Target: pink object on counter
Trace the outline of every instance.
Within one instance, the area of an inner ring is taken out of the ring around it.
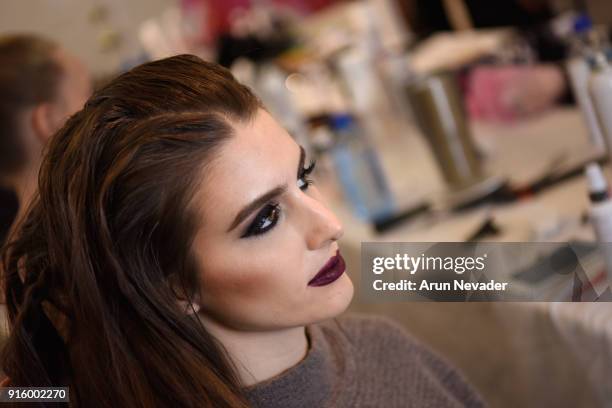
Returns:
[[[483,66],[475,68],[468,74],[466,92],[466,106],[471,118],[480,120],[503,121],[511,121],[541,112],[552,106],[562,94],[566,85],[561,68],[554,65],[543,65]]]

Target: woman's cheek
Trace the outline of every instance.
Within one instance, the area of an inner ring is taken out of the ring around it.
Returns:
[[[221,268],[214,271],[205,272],[202,280],[203,292],[212,297],[226,298],[230,297],[232,298],[250,296],[256,293],[262,282],[262,275],[258,273],[256,268],[247,268],[246,270],[236,266],[237,267]]]

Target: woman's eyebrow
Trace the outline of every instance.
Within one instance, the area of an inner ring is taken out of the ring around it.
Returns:
[[[276,187],[260,196],[240,210],[234,219],[227,231],[229,233],[253,212],[270,200],[285,193],[288,187],[286,183]],[[300,157],[297,172],[297,178],[299,176],[305,160],[305,151],[303,147],[299,145],[300,151]]]

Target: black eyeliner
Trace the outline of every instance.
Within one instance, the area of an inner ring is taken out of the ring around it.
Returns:
[[[276,217],[274,222],[264,230],[260,231],[254,231],[261,222],[263,217],[262,213],[269,208],[272,207],[271,213],[275,211],[280,212],[280,205],[277,203],[268,203],[259,211],[251,224],[247,228],[240,238],[244,238],[255,237],[264,234],[273,228],[274,228],[278,221],[280,214]],[[304,180],[304,185],[299,189],[306,190],[310,184],[314,182],[306,177],[313,172],[317,161],[312,159],[307,167],[303,167],[304,156],[301,156],[300,163],[300,170],[298,174],[298,179]]]
[[[250,223],[245,232],[240,238],[247,238],[256,236],[261,235],[267,232],[275,226],[280,216],[280,204],[272,202],[265,205],[257,214],[255,218],[251,224]],[[255,230],[261,223],[262,219],[271,216],[269,215],[275,212],[279,213],[271,224],[263,230],[259,231]]]

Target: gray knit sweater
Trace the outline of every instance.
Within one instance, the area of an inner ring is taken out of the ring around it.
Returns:
[[[277,408],[307,408],[328,407],[332,408],[380,407],[389,408],[400,407],[404,408],[485,407],[484,403],[476,392],[452,366],[409,335],[401,325],[386,317],[355,314],[343,316],[337,319],[307,326],[306,330],[310,343],[308,353],[301,362],[272,378],[244,389],[253,407]]]

